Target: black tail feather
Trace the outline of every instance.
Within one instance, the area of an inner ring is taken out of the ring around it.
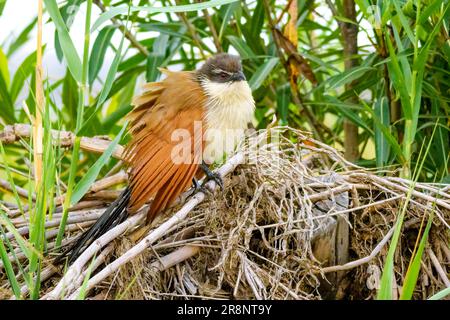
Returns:
[[[127,216],[127,206],[129,202],[131,194],[131,190],[127,187],[114,202],[110,205],[96,222],[72,244],[67,248],[55,259],[54,263],[57,264],[66,258],[68,258],[68,264],[73,263],[84,250],[97,239],[105,233],[125,220]]]

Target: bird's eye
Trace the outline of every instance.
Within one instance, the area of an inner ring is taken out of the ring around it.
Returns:
[[[220,75],[222,78],[226,78],[230,75],[229,74],[225,72],[221,72]]]

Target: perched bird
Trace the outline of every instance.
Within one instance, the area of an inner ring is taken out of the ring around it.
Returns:
[[[144,84],[144,92],[133,100],[134,110],[129,114],[131,139],[125,149],[125,161],[129,168],[129,185],[108,208],[90,229],[80,236],[57,260],[68,257],[71,264],[89,244],[113,227],[125,220],[128,215],[134,214],[147,202],[152,199],[147,216],[147,224],[152,222],[159,213],[170,206],[179,195],[190,187],[191,183],[198,187],[197,179],[204,171],[208,179],[214,179],[223,187],[222,179],[210,171],[208,166],[216,161],[220,161],[225,153],[232,151],[239,140],[243,138],[244,131],[253,118],[254,102],[251,91],[243,72],[239,56],[227,54],[217,54],[206,61],[199,70],[175,72],[160,69],[166,76],[163,81]]]

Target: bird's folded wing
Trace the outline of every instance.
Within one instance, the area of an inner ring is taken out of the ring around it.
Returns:
[[[166,79],[160,82],[146,84],[144,93],[133,101],[135,108],[129,116],[131,120],[130,127],[132,138],[125,151],[125,159],[131,167],[130,181],[131,195],[129,210],[131,214],[137,210],[151,198],[154,197],[148,216],[150,222],[162,210],[166,208],[189,186],[201,160],[202,136],[202,124],[206,98],[200,86],[194,79],[194,74],[187,72],[168,72]]]

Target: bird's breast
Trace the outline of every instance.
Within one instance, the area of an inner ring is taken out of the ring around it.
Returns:
[[[245,130],[253,118],[255,105],[251,90],[245,81],[230,83],[219,83],[207,82],[202,84],[207,97],[204,123],[205,127],[204,137],[205,145],[203,153],[203,158],[207,163],[211,163],[222,160],[225,153],[228,154],[233,151],[238,143],[243,139]]]

